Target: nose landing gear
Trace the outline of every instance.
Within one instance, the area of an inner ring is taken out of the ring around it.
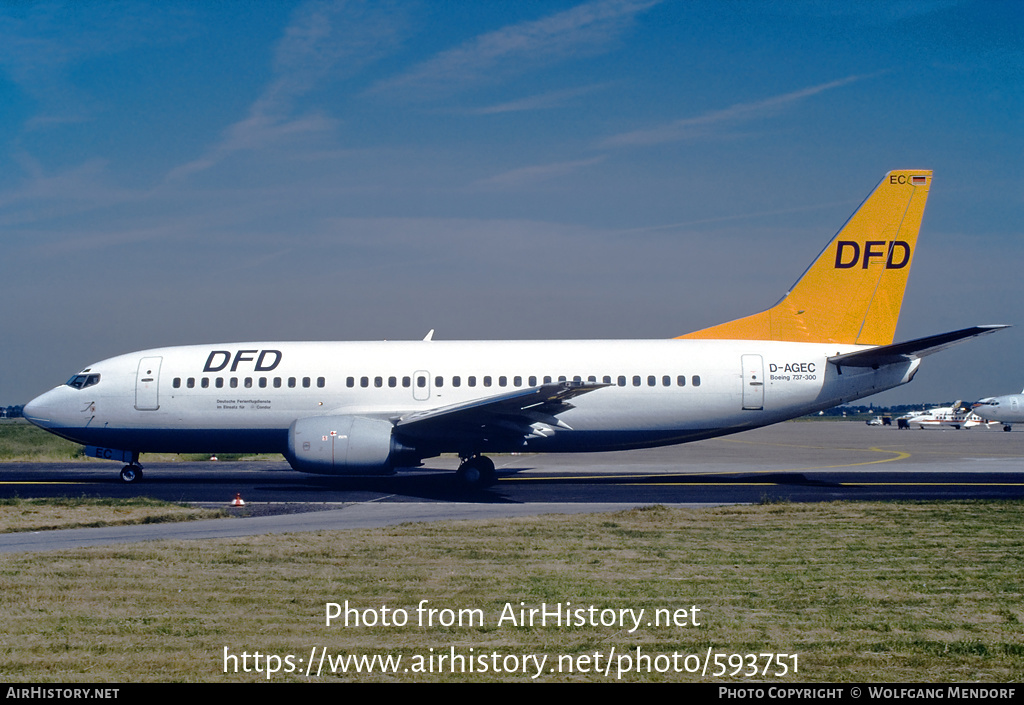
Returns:
[[[139,461],[139,453],[134,453],[131,462],[123,467],[120,473],[121,480],[127,484],[137,483],[143,479],[143,469]]]

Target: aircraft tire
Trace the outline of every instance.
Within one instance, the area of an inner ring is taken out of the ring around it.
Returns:
[[[493,485],[497,480],[493,461],[485,456],[473,456],[462,463],[456,473],[456,479],[459,485],[466,489],[482,489]]]
[[[122,468],[120,475],[123,483],[130,484],[136,483],[142,480],[143,474],[141,467],[134,465],[127,465]]]

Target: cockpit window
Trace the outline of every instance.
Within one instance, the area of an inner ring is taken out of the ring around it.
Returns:
[[[98,384],[100,378],[99,374],[83,374],[79,375],[76,375],[69,379],[66,384],[71,387],[78,389],[83,389]]]

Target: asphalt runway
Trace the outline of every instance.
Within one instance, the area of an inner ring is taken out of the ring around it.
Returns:
[[[247,503],[247,519],[5,535],[0,538],[0,552],[32,550],[160,538],[190,538],[380,526],[411,521],[503,517],[530,514],[605,511],[652,504],[693,505],[777,501],[979,499],[1024,499],[1024,432],[968,430],[898,430],[893,427],[869,427],[859,422],[788,422],[740,434],[673,447],[600,454],[493,456],[500,479],[491,489],[470,492],[459,489],[452,480],[457,458],[432,459],[424,468],[380,478],[333,478],[296,473],[284,462],[145,463],[145,480],[129,486],[119,480],[120,463],[0,463],[0,496],[42,497],[83,495],[105,497],[148,496],[166,500],[224,506],[239,493]]]

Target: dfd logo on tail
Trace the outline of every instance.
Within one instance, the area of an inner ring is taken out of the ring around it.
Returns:
[[[873,259],[880,260],[884,258],[885,269],[902,269],[910,263],[911,251],[910,247],[906,242],[896,241],[870,240],[864,242],[863,254],[859,243],[855,241],[839,240],[837,246],[834,269],[849,269],[855,267],[860,261],[862,269],[868,269]]]

